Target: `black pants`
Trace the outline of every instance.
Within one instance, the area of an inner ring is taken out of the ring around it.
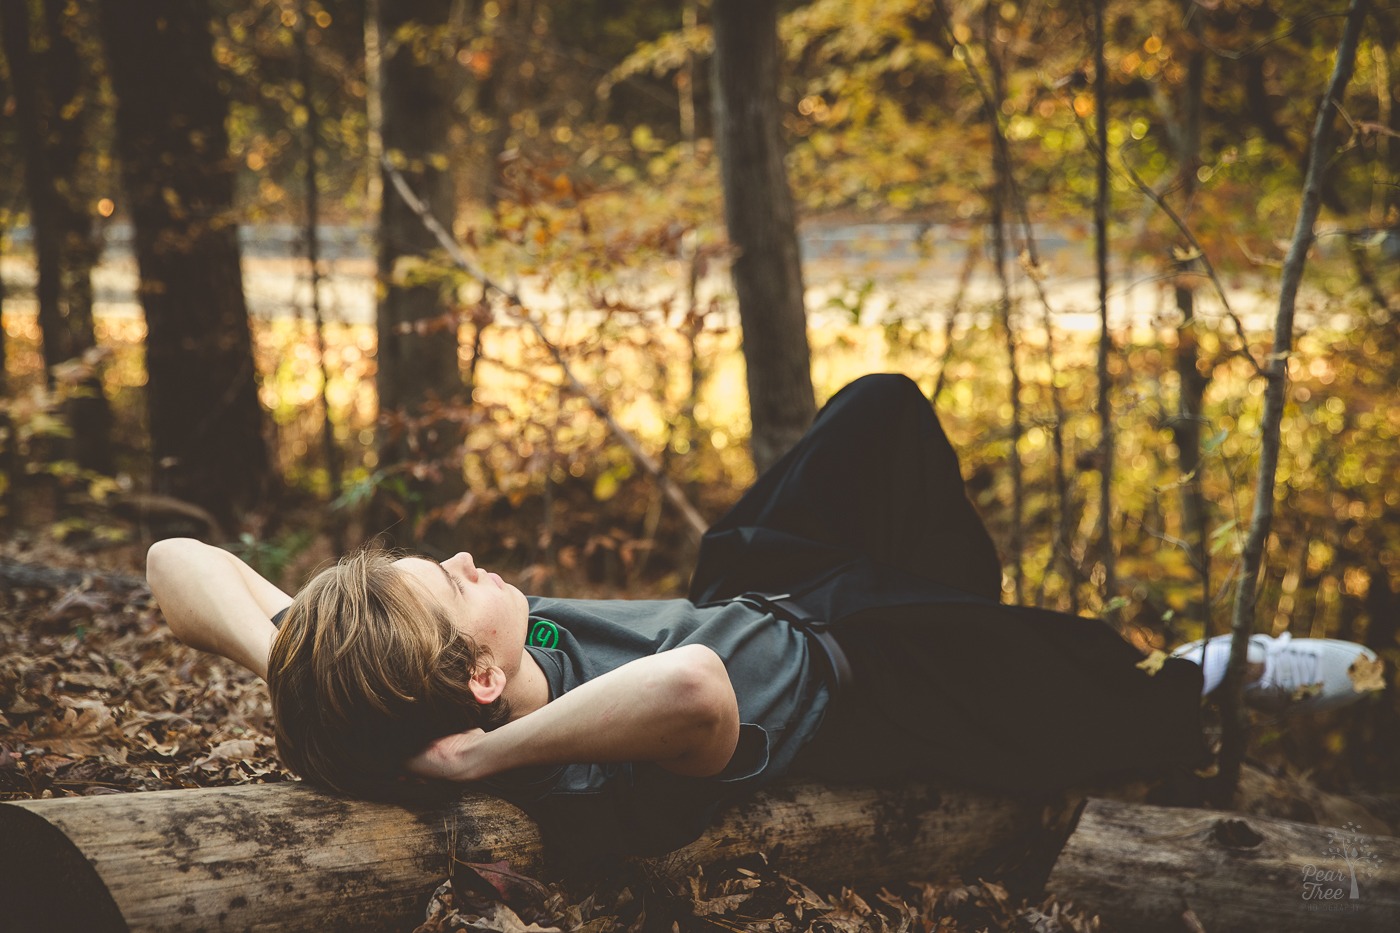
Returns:
[[[818,735],[799,759],[798,770],[823,779],[862,779],[911,774],[935,775],[997,790],[1046,791],[1084,780],[1129,774],[1149,774],[1202,762],[1203,745],[1199,724],[1200,672],[1190,662],[1170,661],[1154,676],[1136,668],[1141,655],[1102,622],[1038,609],[1000,605],[1001,568],[992,542],[965,493],[957,458],[929,404],[913,382],[901,375],[876,375],[858,379],[831,398],[800,442],[759,480],[704,537],[689,596],[702,605],[750,592],[792,592],[808,611],[829,622],[854,671],[854,684],[835,698]]]

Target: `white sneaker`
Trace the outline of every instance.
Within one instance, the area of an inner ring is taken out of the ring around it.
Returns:
[[[1361,699],[1372,687],[1368,676],[1366,686],[1360,686],[1352,674],[1354,668],[1360,673],[1359,664],[1376,665],[1376,652],[1359,644],[1335,639],[1295,639],[1286,633],[1276,638],[1261,634],[1251,636],[1248,649],[1248,662],[1264,666],[1262,677],[1245,686],[1245,700],[1250,705],[1276,712],[1317,712],[1342,707]],[[1172,656],[1189,660],[1202,665],[1208,693],[1222,682],[1232,636],[1225,634],[1204,642],[1200,640],[1180,646],[1172,652]]]

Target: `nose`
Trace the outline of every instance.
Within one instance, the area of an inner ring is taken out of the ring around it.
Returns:
[[[451,558],[444,562],[444,565],[454,565],[470,580],[475,582],[478,574],[478,570],[470,553],[466,552],[459,552]]]

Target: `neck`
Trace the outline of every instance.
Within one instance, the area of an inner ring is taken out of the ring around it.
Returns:
[[[510,708],[512,721],[520,718],[541,708],[550,701],[550,687],[548,681],[538,663],[528,650],[522,650],[522,658],[518,669],[505,688],[504,696]]]

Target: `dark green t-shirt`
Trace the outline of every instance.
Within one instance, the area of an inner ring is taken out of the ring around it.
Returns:
[[[816,734],[829,698],[820,667],[810,655],[807,636],[771,614],[738,601],[699,609],[688,601],[573,600],[530,597],[531,626],[527,648],[545,673],[554,700],[577,686],[633,660],[689,644],[706,644],[724,661],[738,700],[741,730],[737,752],[724,772],[713,778],[683,778],[651,764],[575,764],[503,775],[489,783],[539,817],[546,827],[597,849],[620,851],[662,851],[682,844],[699,835],[719,804],[786,773],[800,748]]]

